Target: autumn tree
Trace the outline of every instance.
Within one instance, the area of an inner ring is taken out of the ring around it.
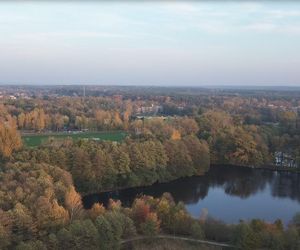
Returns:
[[[95,220],[98,216],[103,215],[105,212],[105,208],[102,204],[96,203],[91,207],[93,208],[89,209],[88,213],[91,219]]]
[[[172,133],[171,138],[173,140],[180,140],[181,139],[181,135],[179,131],[175,129],[174,129]]]
[[[128,127],[129,122],[131,114],[132,114],[132,105],[130,101],[126,101],[125,104],[123,115],[123,118],[125,129],[129,128]]]
[[[143,234],[151,236],[158,234],[160,230],[160,222],[158,218],[156,213],[152,212],[149,212],[146,217],[144,222],[140,224],[140,229],[142,233]]]
[[[23,112],[19,114],[17,120],[18,121],[18,125],[19,129],[23,129],[25,126],[25,124],[26,116]]]
[[[65,199],[65,204],[67,209],[69,213],[69,217],[71,222],[74,220],[81,218],[83,214],[83,208],[81,198],[82,197],[78,194],[73,186],[71,186],[69,190],[66,194]]]
[[[183,141],[191,157],[195,171],[196,174],[202,174],[208,170],[210,165],[210,156],[209,147],[206,141],[201,140],[201,141],[195,136],[191,135],[183,138]]]
[[[16,121],[10,116],[6,116],[8,117],[0,117],[0,157],[1,155],[4,157],[8,157],[12,154],[14,150],[16,150],[20,148],[22,144],[20,135],[17,130]]]
[[[11,244],[12,236],[12,219],[10,213],[1,209],[0,210],[0,249],[7,249],[10,244]]]

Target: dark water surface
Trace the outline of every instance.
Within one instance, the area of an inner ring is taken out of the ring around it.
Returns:
[[[107,204],[109,198],[121,200],[123,205],[130,206],[136,196],[144,194],[159,197],[165,192],[170,192],[176,202],[181,201],[185,204],[189,213],[195,217],[199,217],[203,209],[208,211],[208,215],[226,222],[231,223],[237,222],[241,219],[246,219],[259,218],[271,222],[279,218],[287,224],[296,212],[300,212],[300,174],[296,173],[281,172],[230,166],[212,166],[209,171],[205,176],[199,176],[184,178],[167,183],[157,184],[147,187],[125,189],[125,190],[89,195],[84,197],[83,201],[85,208],[89,208],[96,202]]]

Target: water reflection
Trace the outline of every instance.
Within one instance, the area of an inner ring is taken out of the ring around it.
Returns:
[[[165,192],[170,192],[176,201],[182,201],[187,206],[188,210],[192,215],[198,216],[202,208],[207,208],[211,215],[229,222],[235,222],[239,219],[258,218],[269,220],[280,218],[286,222],[290,219],[295,212],[300,211],[300,174],[284,172],[274,172],[265,170],[228,166],[213,166],[205,176],[183,178],[172,182],[160,184],[156,184],[149,187],[139,188],[132,188],[119,191],[91,195],[83,197],[84,207],[89,208],[96,202],[107,204],[109,198],[120,199],[125,206],[130,206],[136,196],[143,194],[159,197]],[[222,206],[224,210],[218,210],[218,206]]]

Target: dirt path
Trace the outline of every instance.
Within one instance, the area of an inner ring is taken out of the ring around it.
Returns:
[[[184,237],[168,235],[157,235],[155,236],[137,236],[129,239],[123,240],[122,239],[121,244],[125,244],[130,242],[135,241],[147,239],[161,238],[162,239],[175,239],[180,240],[193,242],[200,243],[208,245],[222,247],[226,247],[235,248],[235,246],[224,243],[220,243],[211,241],[202,240],[189,238],[188,237]]]

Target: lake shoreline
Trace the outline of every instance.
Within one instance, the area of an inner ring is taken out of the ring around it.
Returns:
[[[110,199],[115,200],[120,200],[123,207],[131,207],[135,199],[144,195],[156,198],[162,197],[163,193],[168,193],[172,196],[175,203],[180,202],[185,205],[189,214],[193,217],[198,218],[203,210],[208,211],[210,217],[232,224],[237,223],[239,219],[245,220],[250,220],[256,218],[271,222],[277,219],[281,219],[286,226],[292,218],[292,215],[300,211],[300,196],[298,192],[300,185],[300,173],[281,171],[272,171],[275,169],[267,169],[227,165],[213,165],[205,175],[199,176],[183,177],[172,181],[161,183],[156,183],[151,186],[123,188],[106,192],[100,192],[84,196],[82,200],[84,208],[87,210],[97,203],[101,203],[104,207],[108,207],[110,203]]]
[[[150,187],[157,184],[164,184],[181,179],[186,178],[198,176],[204,176],[206,172],[202,174],[204,175],[198,175],[186,176],[173,179],[165,181],[157,181],[151,184],[147,185],[130,186],[126,187],[121,187],[113,189],[109,189],[97,192],[90,192],[84,193],[86,192],[80,192],[80,193],[82,197],[90,195],[100,194],[103,193],[116,192],[125,190],[129,189],[144,188]]]
[[[203,173],[203,174],[188,176],[181,177],[170,180],[164,181],[157,181],[151,184],[147,185],[132,186],[122,187],[111,189],[102,190],[98,192],[90,192],[84,193],[86,192],[80,192],[80,193],[83,197],[85,196],[99,194],[103,193],[116,192],[129,189],[140,188],[144,188],[149,187],[153,185],[160,184],[168,183],[174,181],[185,178],[201,176],[204,176],[209,170],[208,171]],[[256,169],[267,170],[275,172],[275,171],[282,172],[300,173],[300,169],[296,168],[278,167],[274,165],[262,166],[258,167],[243,165],[223,164],[213,164],[209,167],[216,167],[220,166],[233,167],[243,168],[252,169]]]
[[[231,164],[225,166],[242,167],[253,169],[258,169],[274,171],[286,172],[299,173],[300,173],[300,168],[286,167],[279,167],[275,165],[260,166],[254,167],[256,166],[238,165],[229,165]],[[221,164],[214,164],[216,165],[211,165],[214,166],[223,165]]]

